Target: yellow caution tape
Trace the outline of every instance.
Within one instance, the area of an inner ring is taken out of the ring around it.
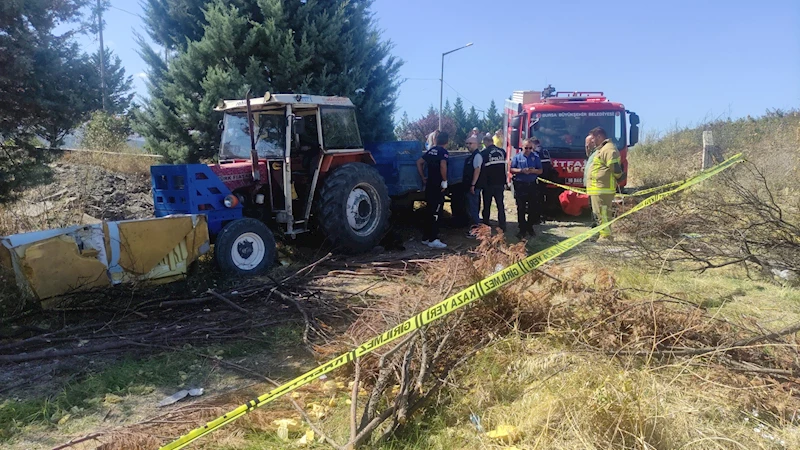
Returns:
[[[162,447],[160,450],[174,450],[183,448],[190,443],[235,420],[247,413],[315,380],[321,376],[347,364],[426,325],[436,321],[461,308],[505,286],[554,258],[574,248],[594,235],[621,219],[715,175],[742,161],[742,154],[737,154],[724,162],[685,181],[678,187],[649,197],[614,219],[556,244],[495,273],[412,317],[355,348],[311,370],[263,395],[253,399],[222,416]]]
[[[638,191],[629,194],[617,193],[616,196],[621,197],[640,197],[655,192],[667,189],[668,188],[684,184],[687,180],[678,181],[659,186]],[[539,181],[581,194],[588,195],[584,188],[578,188],[561,184],[542,178],[538,178]]]

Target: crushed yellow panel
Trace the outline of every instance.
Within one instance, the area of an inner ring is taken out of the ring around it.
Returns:
[[[126,271],[135,274],[146,274],[173,251],[194,229],[191,215],[182,217],[166,218],[155,220],[130,221],[118,223],[119,233],[120,250],[119,265]]]
[[[205,216],[197,215],[131,221],[111,222],[13,235],[0,238],[0,264],[13,269],[18,287],[41,300],[67,293],[132,281],[170,282],[184,277],[189,265],[209,249],[209,236]]]
[[[106,286],[110,285],[110,281],[106,273],[106,266],[97,258],[98,252],[92,249],[85,253],[81,253],[74,239],[63,235],[32,244],[27,248],[21,261],[21,268],[31,288],[37,297],[46,298],[74,291]]]

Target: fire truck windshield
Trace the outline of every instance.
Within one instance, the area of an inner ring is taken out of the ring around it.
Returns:
[[[260,158],[282,158],[284,153],[287,120],[283,113],[277,114],[256,113],[253,118],[255,126],[256,150]],[[251,148],[247,115],[243,113],[236,114],[225,114],[223,121],[223,130],[220,148],[220,159],[245,159],[250,158],[250,148]]]
[[[560,148],[584,152],[585,138],[591,129],[601,126],[619,149],[625,146],[624,133],[624,117],[620,111],[542,112],[541,113],[534,111],[531,118],[539,120],[535,127],[531,127],[529,135],[538,139],[544,148]]]

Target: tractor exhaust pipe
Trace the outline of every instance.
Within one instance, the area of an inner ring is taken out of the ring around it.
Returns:
[[[253,180],[256,182],[260,182],[260,176],[258,158],[255,142],[254,127],[254,123],[250,100],[251,89],[248,89],[246,93],[246,107],[247,111],[248,125],[251,147],[251,171]]]

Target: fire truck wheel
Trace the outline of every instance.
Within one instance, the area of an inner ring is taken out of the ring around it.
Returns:
[[[229,223],[223,228],[217,237],[215,245],[215,258],[219,267],[223,272],[241,275],[256,275],[265,272],[274,263],[276,252],[276,246],[273,234],[263,222],[252,218],[243,218]]]
[[[346,253],[367,252],[377,245],[386,232],[390,210],[390,201],[385,183],[375,168],[363,163],[349,163],[335,169],[325,180],[321,189],[318,202],[318,222],[325,236],[330,239],[336,249]]]

